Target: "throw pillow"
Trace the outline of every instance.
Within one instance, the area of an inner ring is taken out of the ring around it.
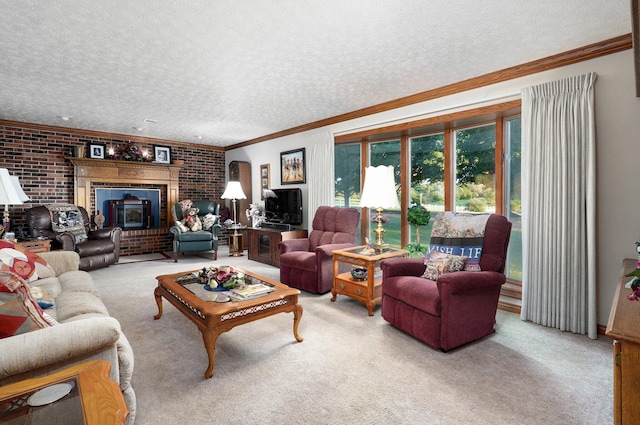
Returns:
[[[4,338],[48,327],[56,324],[55,320],[43,312],[29,292],[28,285],[21,279],[9,274],[4,274],[0,273],[0,338]]]
[[[43,278],[51,277],[55,277],[55,270],[43,259],[35,253],[12,243],[6,240],[0,240],[0,273],[7,273],[30,282]]]
[[[216,223],[217,217],[217,216],[211,213],[207,213],[206,215],[202,217],[202,226],[204,230],[209,230]]]
[[[49,211],[51,219],[52,230],[57,233],[69,232],[73,234],[77,243],[83,242],[88,239],[82,215],[77,206],[70,204],[50,204],[45,206]]]
[[[54,306],[54,300],[49,294],[47,290],[36,286],[29,286],[29,291],[31,295],[42,309],[46,309],[50,308]]]
[[[426,268],[422,277],[436,281],[440,275],[447,273],[459,271],[463,270],[466,261],[468,257],[448,254],[442,252],[434,251],[425,262]]]
[[[436,251],[454,255],[466,256],[468,259],[465,264],[464,271],[480,271],[480,259],[482,252],[486,222],[491,214],[460,213],[456,212],[442,212],[437,215],[434,222],[430,240],[430,246],[424,260],[428,259],[432,252]]]

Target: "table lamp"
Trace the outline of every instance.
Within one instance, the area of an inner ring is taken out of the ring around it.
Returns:
[[[396,190],[393,166],[385,166],[381,165],[376,167],[366,167],[364,185],[360,201],[360,206],[369,208],[376,209],[377,213],[376,219],[377,227],[374,231],[376,235],[376,242],[372,245],[376,250],[380,251],[389,246],[382,241],[385,230],[382,225],[382,213],[383,209],[399,209],[400,207]]]
[[[221,197],[223,199],[232,199],[232,210],[234,225],[233,227],[235,231],[234,234],[236,234],[239,227],[238,225],[238,221],[236,203],[237,199],[246,199],[246,196],[243,191],[241,185],[239,181],[229,181],[225,190]]]
[[[25,194],[20,185],[18,177],[10,175],[8,170],[0,167],[0,205],[4,205],[4,211],[3,224],[4,230],[7,234],[10,229],[10,223],[8,207],[10,205],[20,205],[29,200],[28,196]]]

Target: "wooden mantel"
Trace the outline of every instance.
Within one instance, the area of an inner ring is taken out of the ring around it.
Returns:
[[[125,183],[165,185],[167,189],[167,202],[169,206],[179,202],[179,173],[182,165],[110,160],[69,157],[70,162],[74,165],[74,204],[84,207],[88,211],[92,211],[91,200],[91,183]],[[171,210],[167,207],[167,223],[172,223]]]

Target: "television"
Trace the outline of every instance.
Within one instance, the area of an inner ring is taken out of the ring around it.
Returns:
[[[300,188],[292,189],[273,189],[271,190],[275,196],[265,197],[265,213],[267,222],[295,225],[299,225],[303,223],[302,210],[302,193]]]

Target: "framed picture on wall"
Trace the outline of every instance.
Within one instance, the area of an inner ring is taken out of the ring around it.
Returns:
[[[89,158],[100,159],[104,159],[105,157],[105,151],[106,145],[97,143],[89,143]]]
[[[260,165],[260,168],[261,200],[264,200],[265,195],[265,191],[266,189],[270,189],[270,164],[262,164],[264,165]]]
[[[170,147],[164,146],[154,145],[154,162],[158,163],[169,164],[171,163],[171,152]]]
[[[280,156],[281,168],[281,184],[300,184],[306,182],[306,175],[305,148],[294,150],[281,152]]]

